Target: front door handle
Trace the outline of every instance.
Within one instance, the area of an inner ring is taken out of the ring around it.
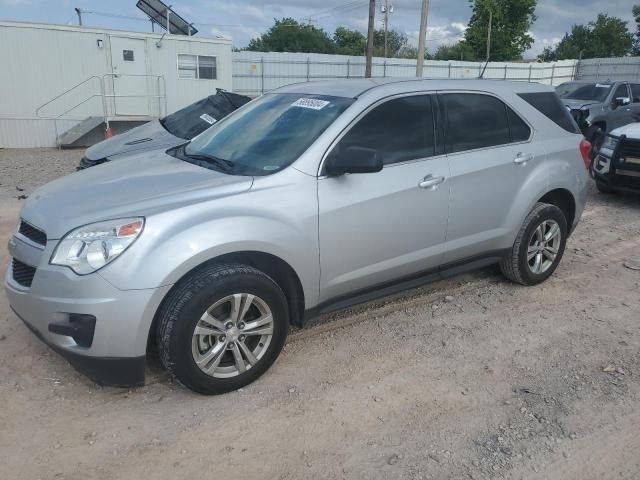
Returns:
[[[516,155],[516,156],[513,161],[515,164],[519,164],[524,165],[529,161],[533,160],[534,156],[531,154],[527,154],[520,152]]]
[[[425,189],[434,189],[440,184],[444,182],[445,178],[444,176],[439,176],[435,177],[430,174],[425,176],[423,180],[418,184],[419,187]]]

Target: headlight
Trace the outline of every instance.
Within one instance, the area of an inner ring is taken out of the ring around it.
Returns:
[[[82,275],[94,272],[112,261],[125,251],[136,239],[140,234],[144,225],[144,218],[136,217],[100,222],[77,228],[66,235],[58,244],[52,256],[50,263],[56,265],[68,266],[76,273]]]
[[[619,141],[620,140],[616,137],[606,136],[604,141],[601,147],[603,149],[615,150],[616,147]]]

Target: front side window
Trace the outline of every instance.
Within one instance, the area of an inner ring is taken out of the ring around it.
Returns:
[[[632,98],[632,102],[636,103],[640,103],[640,84],[630,84]]]
[[[621,84],[615,90],[613,99],[622,98],[628,98],[628,92],[626,84]]]
[[[511,142],[509,123],[505,104],[500,100],[489,95],[466,93],[450,93],[441,95],[446,114],[446,144],[447,152],[450,153],[507,144]]]
[[[212,56],[178,54],[178,77],[185,79],[217,79],[217,66],[216,57]]]
[[[331,152],[336,153],[345,148],[355,146],[375,149],[379,152],[385,165],[433,156],[435,151],[434,126],[430,94],[397,98],[387,101],[371,110],[350,129]]]
[[[354,100],[350,98],[320,95],[296,94],[267,94],[239,109],[195,138],[181,150],[176,150],[175,155],[183,160],[230,174],[247,175],[268,175],[281,170],[296,160]]]

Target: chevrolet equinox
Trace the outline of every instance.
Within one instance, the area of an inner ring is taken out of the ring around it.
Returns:
[[[290,325],[302,326],[309,317],[408,288],[466,270],[498,263],[507,279],[525,285],[539,284],[554,272],[585,206],[589,146],[552,88],[534,83],[478,80],[357,80],[306,83],[287,86],[255,99],[184,145],[132,154],[126,162],[110,162],[60,178],[36,190],[23,207],[18,226],[9,243],[11,258],[5,281],[10,305],[28,327],[79,370],[102,385],[143,385],[147,350],[156,348],[163,365],[185,386],[200,393],[217,394],[240,388],[262,375],[280,355]]]

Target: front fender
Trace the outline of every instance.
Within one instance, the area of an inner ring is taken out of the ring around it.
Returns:
[[[174,284],[187,273],[201,264],[222,255],[242,251],[255,251],[274,255],[289,264],[300,278],[305,297],[311,305],[316,301],[318,292],[319,264],[318,258],[317,230],[300,228],[300,226],[285,223],[277,219],[260,216],[238,216],[219,218],[193,224],[185,228],[174,225],[170,232],[163,225],[167,221],[158,219],[150,219],[145,226],[145,232],[129,251],[100,272],[104,278],[121,290],[152,288]]]

